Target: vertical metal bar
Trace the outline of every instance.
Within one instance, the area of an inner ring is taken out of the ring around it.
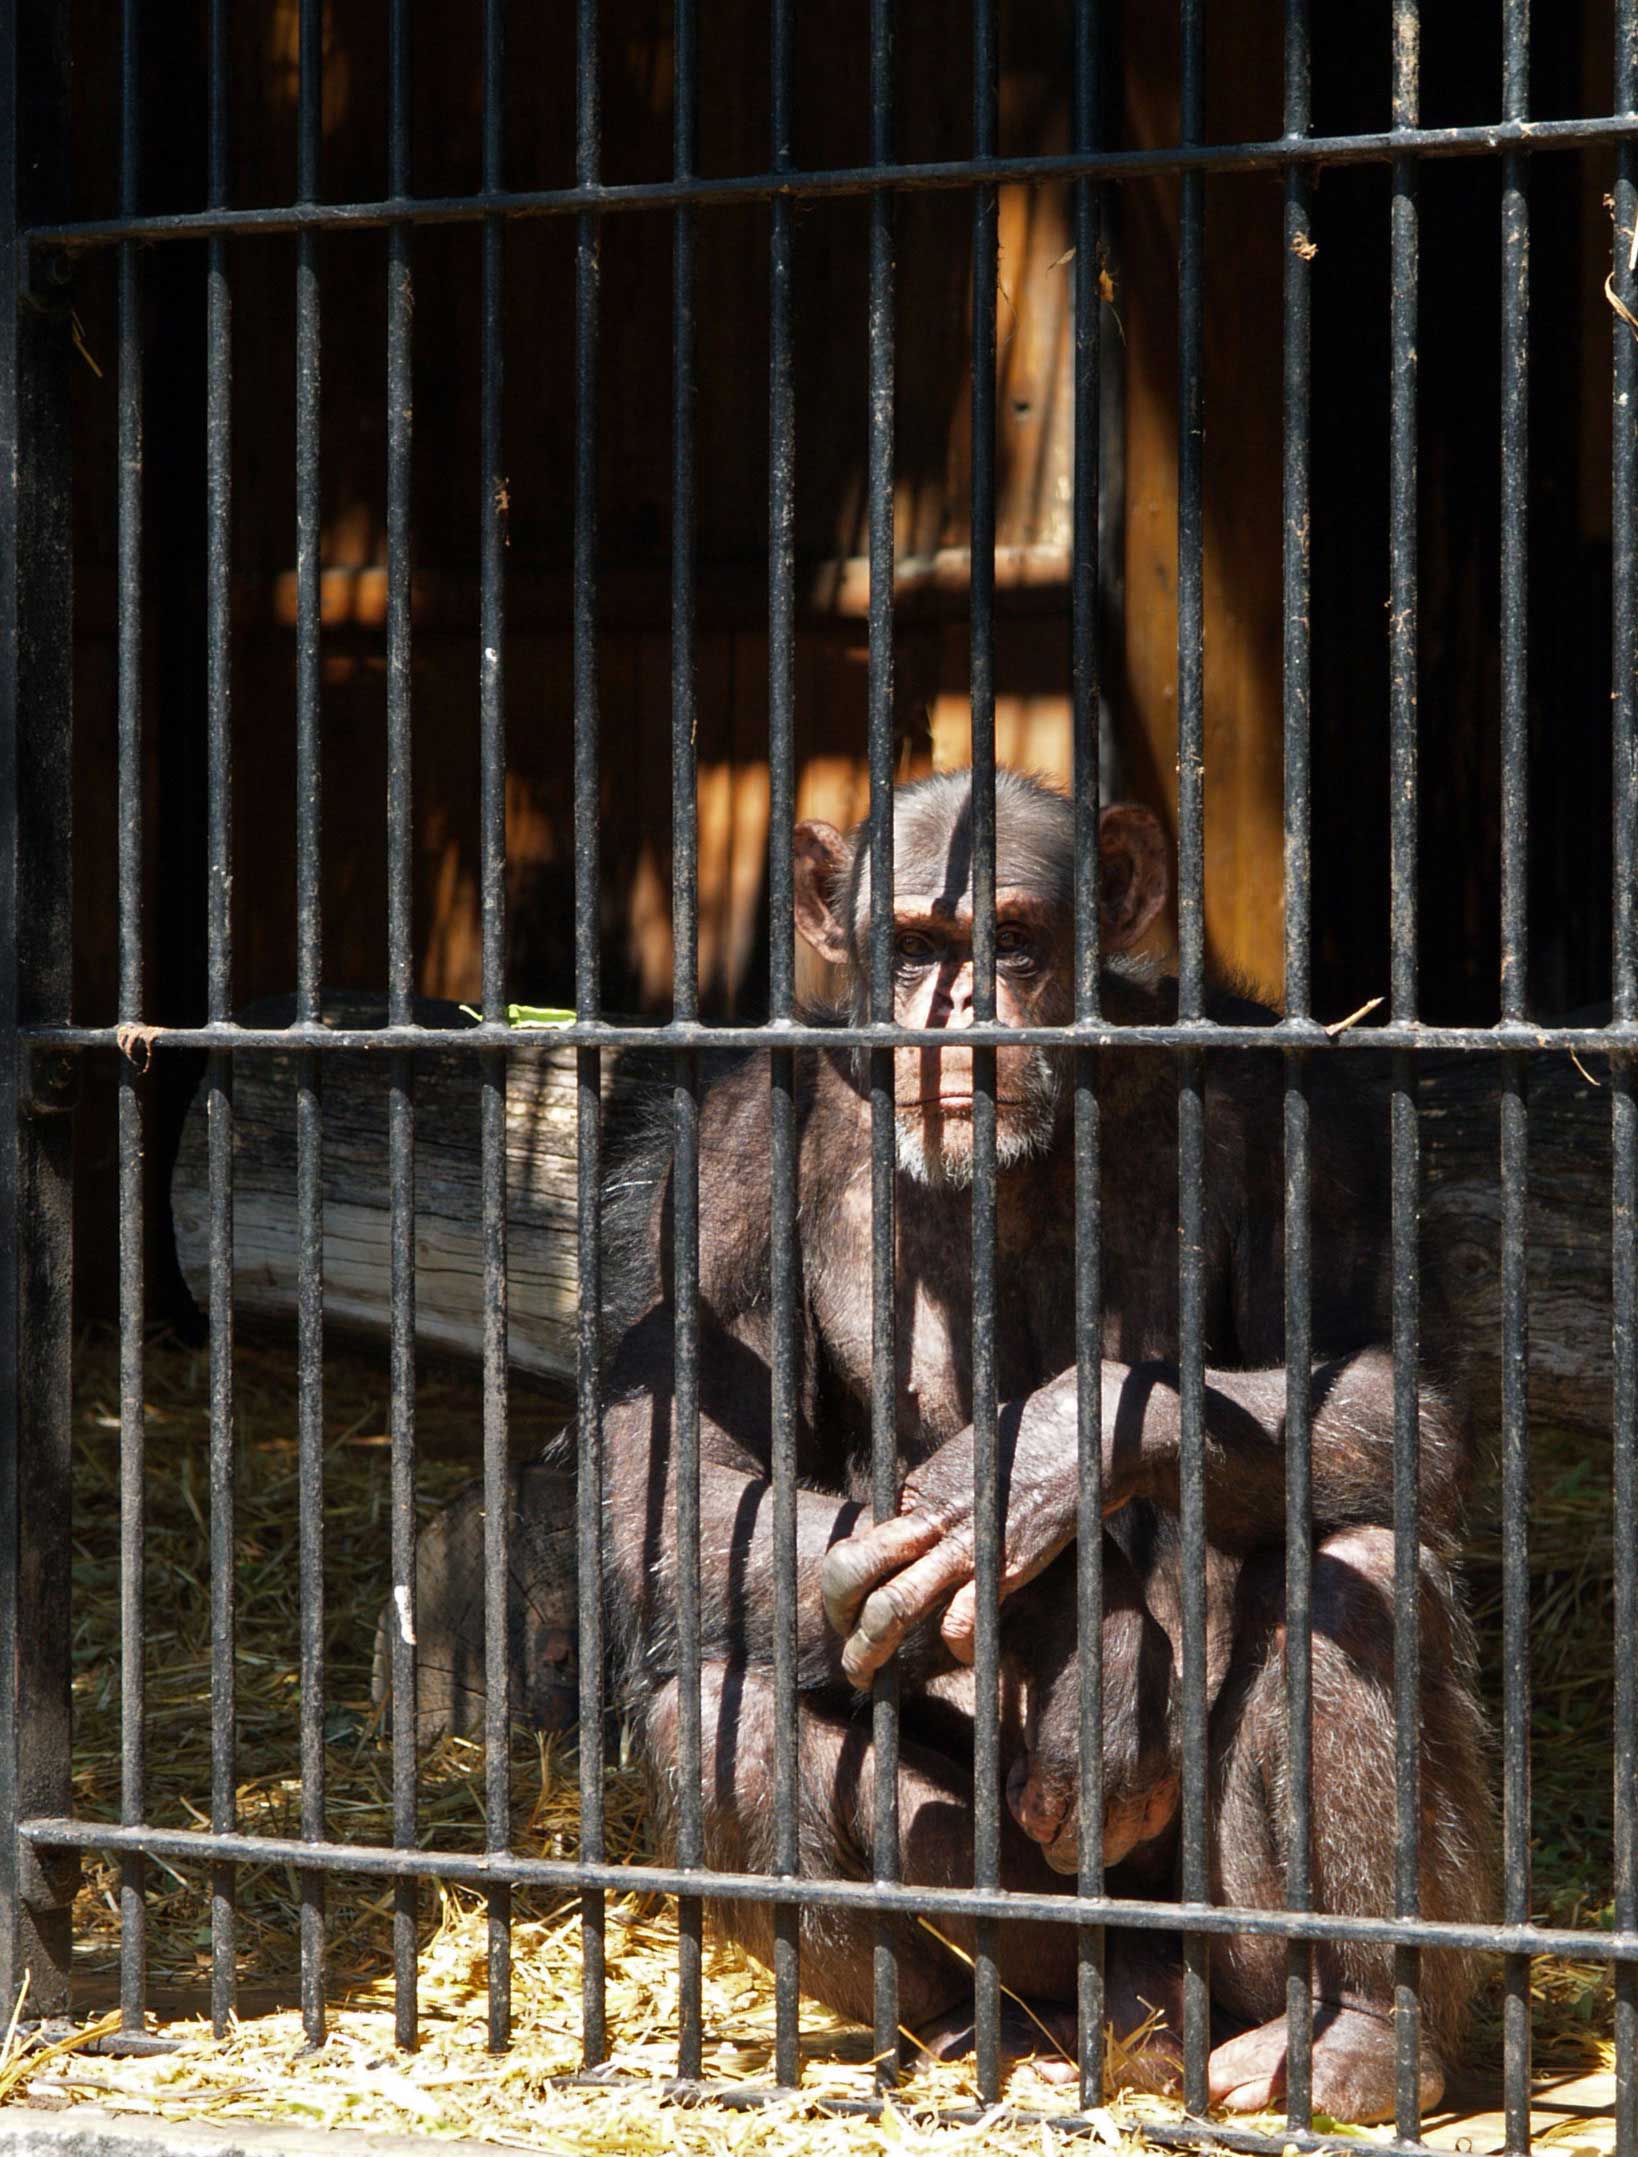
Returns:
[[[871,1023],[887,1027],[894,1015],[892,951],[895,726],[894,721],[895,311],[894,198],[884,191],[870,196],[868,256],[868,425],[867,488],[869,535],[868,759],[870,782],[869,861],[869,1007]],[[893,1050],[886,1046],[867,1052],[871,1110],[872,1326],[871,1405],[873,1516],[883,1521],[896,1511],[895,1123]],[[879,1882],[896,1880],[900,1867],[898,1809],[899,1728],[897,1671],[891,1663],[875,1677],[872,1693],[872,1751],[874,1766],[874,1875]],[[870,160],[875,167],[891,162],[894,136],[894,12],[891,0],[870,0]],[[873,1953],[875,2043],[878,2083],[889,2088],[898,2082],[898,1967],[886,1922],[877,1927]]]
[[[227,1023],[232,1017],[231,441],[232,409],[232,321],[225,238],[214,234],[208,243],[206,333],[206,592],[208,809],[207,992],[211,1023]],[[235,1537],[235,1465],[233,1339],[233,1058],[224,1051],[210,1057],[207,1081],[209,1212],[211,1700],[211,1826],[216,1833],[236,1828]],[[225,2036],[233,2012],[236,1989],[236,1878],[233,1866],[219,1863],[211,1871],[211,2014],[214,2035]],[[209,201],[214,208],[228,203],[229,0],[212,0],[209,22]]]
[[[1527,1923],[1531,1906],[1530,1814],[1531,1804],[1527,1205],[1528,1143],[1527,1064],[1511,1053],[1503,1061],[1501,1104],[1502,1422],[1504,1917],[1508,1923]],[[1527,161],[1511,150],[1503,159],[1501,222],[1502,387],[1501,391],[1502,893],[1501,1009],[1503,1021],[1522,1021],[1527,1009],[1528,566],[1529,215]],[[1531,2031],[1530,1959],[1512,1955],[1504,1965],[1504,2103],[1508,2152],[1530,2149]],[[1504,117],[1523,121],[1529,114],[1529,0],[1503,0]]]
[[[1415,159],[1402,155],[1393,162],[1390,249],[1390,757],[1391,1010],[1395,1023],[1414,1022],[1417,1002],[1417,776],[1418,650],[1417,457],[1418,179]],[[1394,1417],[1396,1828],[1396,1912],[1403,1917],[1419,1913],[1420,1709],[1419,1567],[1420,1545],[1418,1384],[1420,1315],[1418,1271],[1419,1139],[1414,1060],[1403,1050],[1393,1057],[1391,1119]],[[1419,2130],[1420,1954],[1414,1947],[1394,1949],[1397,2070],[1396,2121],[1400,2139],[1415,2140]],[[1404,0],[1394,10],[1392,34],[1392,125],[1409,130],[1419,123],[1419,0]]]
[[[1303,1022],[1311,1016],[1310,717],[1311,169],[1294,163],[1286,171],[1283,273],[1283,641],[1285,1007],[1289,1019]],[[1287,1751],[1286,1906],[1297,1911],[1311,1908],[1312,1745],[1311,1734],[1312,1565],[1310,1379],[1312,1361],[1309,1073],[1307,1052],[1298,1050],[1285,1058],[1286,1631],[1285,1640]],[[1293,2130],[1307,2129],[1311,2111],[1312,1951],[1306,1942],[1291,1941],[1287,1953],[1287,2116]],[[1288,142],[1300,141],[1311,128],[1311,65],[1308,0],[1286,0],[1284,130]]]
[[[700,1718],[698,1062],[692,1052],[678,1058],[673,1081],[674,1135],[673,1173],[678,1665],[679,1865],[704,1863]],[[673,1015],[679,1023],[698,1017],[698,906],[694,651],[695,403],[694,212],[687,206],[675,212],[673,230],[672,811],[673,907]],[[702,2051],[702,1901],[690,1896],[679,1900],[679,2075],[686,2080],[699,2076]],[[674,170],[680,179],[693,176],[697,130],[697,32],[694,0],[675,0]]]
[[[593,1048],[577,1051],[577,1237],[579,1280],[576,1349],[579,1469],[577,1509],[581,1856],[589,1864],[604,1858],[605,1703],[602,1522],[603,1444],[600,1356],[601,1255],[599,1205],[601,1173],[601,1051]],[[598,469],[597,448],[600,299],[600,224],[591,212],[580,212],[576,225],[575,338],[575,467],[573,577],[575,975],[577,1013],[592,1021],[600,1014],[599,897],[599,728],[597,630]],[[582,188],[599,183],[601,154],[597,0],[576,0],[576,174]],[[606,2058],[605,1905],[601,1890],[587,1889],[581,1899],[583,2060],[591,2068]]]
[[[1529,1508],[1527,1222],[1528,1106],[1525,1059],[1510,1053],[1504,1060],[1500,1113],[1502,1201],[1502,1419],[1503,1691],[1504,1919],[1511,1924],[1528,1923],[1531,1902],[1530,1809]],[[1509,2152],[1528,2151],[1531,2137],[1531,1962],[1525,1955],[1505,1959],[1503,2011],[1506,2147]]]
[[[1612,1054],[1613,1460],[1615,1579],[1612,1640],[1615,1668],[1614,1743],[1614,1917],[1620,1929],[1638,1927],[1638,1667],[1628,1645],[1638,1636],[1638,1071],[1631,1052]],[[1638,345],[1625,320],[1613,323],[1612,436],[1612,749],[1614,810],[1613,907],[1613,1015],[1626,1026],[1638,1021],[1638,541]],[[1616,1964],[1615,2013],[1617,2149],[1621,2157],[1638,2154],[1638,1963]],[[1638,149],[1629,138],[1618,147],[1614,196],[1614,291],[1630,311],[1638,298],[1633,256],[1638,249]],[[1638,0],[1617,0],[1615,15],[1615,111],[1638,114]]]
[[[300,1712],[301,1834],[312,1841],[325,1839],[323,1512],[323,1229],[321,1057],[309,1049],[296,1058],[298,1298],[298,1442],[301,1708]],[[296,291],[296,512],[297,1020],[313,1027],[321,1020],[322,951],[320,699],[320,296],[317,237],[308,229],[298,235]],[[304,202],[317,199],[322,58],[322,0],[301,0],[297,124],[297,193]],[[322,1871],[301,1875],[301,2003],[308,2043],[322,2043],[324,2035],[325,1881]]]
[[[411,476],[413,391],[411,227],[400,220],[387,232],[387,628],[388,1023],[405,1025],[413,1019],[411,597]],[[415,1588],[415,1150],[414,1062],[408,1052],[394,1052],[389,1077],[391,1545],[397,1624],[393,1634],[392,1804],[394,1842],[403,1849],[417,1840]],[[388,188],[394,200],[407,197],[410,185],[410,27],[406,0],[392,0],[388,28]],[[413,1875],[393,1882],[395,2041],[406,2050],[417,2043],[417,1926],[419,1883]]]
[[[1638,1363],[1638,1069],[1630,1050],[1612,1054],[1614,1449],[1613,1477],[1615,1697],[1614,1720],[1614,1915],[1616,1927],[1630,1932],[1638,1923],[1638,1678],[1628,1644],[1638,1636]],[[1615,1965],[1616,2148],[1619,2157],[1630,2157],[1638,2147],[1638,1966],[1628,1960]],[[1638,850],[1628,858],[1627,874],[1638,871]],[[1631,765],[1622,783],[1632,792]],[[1630,1024],[1638,1013],[1617,1011]]]
[[[483,1465],[485,1500],[485,1847],[498,1855],[510,1842],[510,1671],[508,1642],[511,1529],[509,1446],[506,1131],[507,1063],[504,1050],[483,1056],[481,1078],[483,1289]],[[492,216],[483,225],[480,413],[482,501],[480,517],[480,876],[482,919],[482,1006],[486,1022],[497,1025],[506,1018],[506,756],[504,658],[504,556],[507,532],[503,428],[504,296],[504,222]],[[504,185],[505,0],[484,0],[483,171],[486,192]],[[511,1889],[500,1883],[487,1894],[487,1975],[490,2048],[501,2051],[510,2039]]]
[[[143,458],[142,312],[138,249],[133,241],[120,244],[118,266],[118,759],[119,1013],[122,1024],[143,1020],[142,462]],[[145,1523],[143,1092],[138,1061],[122,1056],[119,1067],[118,1122],[120,1372],[121,1821],[140,1825],[145,1807],[144,1603],[143,1582]],[[123,2028],[140,2031],[144,2020],[146,1948],[143,1857],[133,1854],[120,1866],[120,1999]],[[138,208],[141,21],[138,0],[125,0],[122,8],[120,200],[123,215]]]
[[[797,1140],[794,1056],[776,1048],[770,1055],[771,1218],[770,1313],[773,1354],[771,1414],[775,1577],[775,1872],[791,1878],[799,1872],[800,1730],[797,1679],[797,1416],[801,1382],[796,1345],[796,1203]],[[794,823],[795,531],[794,267],[791,201],[777,194],[770,205],[769,553],[770,1017],[775,1026],[794,1017],[792,828]],[[776,2081],[793,2088],[799,2079],[799,1912],[789,1904],[775,1910]],[[793,0],[772,0],[770,89],[773,168],[788,172],[792,161]]]
[[[894,721],[895,393],[895,221],[893,196],[880,191],[870,197],[868,266],[869,430],[867,465],[869,544],[868,760],[870,779],[869,1010],[873,1025],[888,1026],[894,1015],[892,962]],[[873,1517],[888,1519],[896,1509],[895,1119],[893,1051],[885,1047],[868,1052],[871,1112],[872,1326],[871,1413]],[[900,1870],[898,1811],[899,1717],[897,1670],[892,1664],[875,1676],[872,1692],[872,1747],[875,1785],[873,1871],[878,1881],[894,1881]],[[888,164],[893,153],[893,12],[890,0],[872,0],[870,21],[871,163]],[[889,2088],[898,2082],[898,1965],[886,1923],[878,1926],[873,1952],[875,2042],[878,2083]]]
[[[1001,1571],[995,1334],[997,1320],[996,1055],[991,1047],[973,1052],[972,1383],[976,1629],[974,1665],[974,1885],[987,1890],[1000,1886],[999,1592]],[[974,189],[971,435],[970,631],[973,1017],[980,1024],[996,1017],[996,798],[993,640],[996,518],[996,291],[998,264],[998,197],[995,185],[981,181]],[[980,1920],[975,1933],[975,2045],[979,2101],[994,2104],[1000,2097],[1000,1991],[997,1922]],[[973,0],[973,155],[980,164],[996,155],[998,90],[995,0]]]
[[[72,1604],[69,1566],[72,1342],[72,1120],[73,1064],[25,1062],[17,1024],[67,1021],[72,981],[71,821],[73,570],[70,530],[69,337],[66,317],[20,305],[25,270],[16,235],[37,213],[56,214],[66,200],[68,18],[53,0],[22,0],[0,23],[0,507],[0,916],[10,927],[0,939],[0,1997],[15,2000],[26,1975],[30,2015],[57,2015],[69,2009],[70,1916],[79,1876],[76,1859],[47,1860],[19,1840],[19,1818],[72,1809],[70,1723]]]
[[[24,1412],[21,1384],[24,1341],[21,1306],[22,1054],[17,1030],[20,1016],[20,940],[15,934],[0,941],[0,1981],[6,1997],[15,1998],[26,1975],[32,1977],[23,1898],[23,1848],[17,1833],[25,1736],[19,1650],[25,1627],[20,1602],[23,1529],[20,1513]],[[18,919],[20,827],[20,546],[23,518],[22,359],[18,295],[27,263],[16,236],[23,221],[19,196],[22,25],[15,9],[0,25],[0,311],[0,909],[13,923]]]
[[[1179,1019],[1200,1020],[1204,1004],[1203,499],[1203,326],[1204,176],[1190,171],[1180,181],[1178,560],[1178,829]],[[1204,1902],[1209,1891],[1205,1674],[1205,1511],[1203,1438],[1204,1240],[1204,1074],[1201,1053],[1190,1048],[1178,1056],[1179,1320],[1181,1438],[1180,1513],[1184,1588],[1182,1614],[1182,1886],[1184,1901]],[[1206,2109],[1209,2038],[1209,1944],[1206,1936],[1184,1936],[1185,2102],[1196,2113]],[[1181,0],[1182,41],[1180,139],[1190,144],[1202,138],[1204,89],[1203,0]]]
[[[1075,1020],[1095,1021],[1099,1010],[1099,892],[1101,605],[1100,497],[1102,187],[1084,178],[1074,183],[1074,411],[1071,594],[1072,797],[1075,822]],[[1077,1623],[1080,1678],[1078,1888],[1082,1895],[1102,1895],[1104,1791],[1102,1676],[1103,1581],[1100,1132],[1096,1053],[1079,1047],[1074,1053],[1075,1293],[1077,1360]],[[1104,1928],[1084,1925],[1077,1930],[1077,2049],[1083,2110],[1103,2101]],[[1071,136],[1077,149],[1091,149],[1100,138],[1101,13],[1092,0],[1075,0]]]

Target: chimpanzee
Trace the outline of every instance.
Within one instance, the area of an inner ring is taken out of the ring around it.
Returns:
[[[876,1526],[869,1513],[870,1111],[860,1059],[844,1047],[799,1056],[798,1344],[801,1358],[798,1555],[802,1867],[809,1874],[869,1877],[873,1803],[870,1721],[858,1689],[896,1655],[903,1706],[898,1798],[902,1877],[923,1885],[972,1881],[972,1675],[974,1613],[970,1221],[973,1007],[970,774],[952,771],[900,787],[894,797],[893,969],[897,1020],[950,1032],[950,1046],[896,1050],[895,1279],[899,1512]],[[1206,1462],[1213,1897],[1277,1908],[1283,1881],[1283,1178],[1278,1055],[1223,1050],[1206,1058]],[[1320,1910],[1389,1914],[1393,1891],[1391,1378],[1382,1189],[1368,1127],[1335,1075],[1346,1059],[1316,1057],[1313,1078],[1314,1893]],[[714,1079],[701,1104],[700,1382],[703,1809],[708,1864],[752,1871],[772,1868],[774,1550],[770,1436],[768,1068],[753,1056]],[[1105,1533],[1123,1558],[1122,1588],[1175,1640],[1179,1580],[1175,1073],[1169,1059],[1136,1047],[1100,1052]],[[1075,1334],[1070,1094],[1064,1053],[1024,1046],[996,1051],[1000,1307],[994,1344],[1004,1485],[1003,1595],[1040,1575],[1076,1534]],[[655,1132],[623,1161],[605,1223],[616,1294],[605,1436],[611,1609],[662,1825],[674,1800],[678,1725],[669,1141]],[[1471,1451],[1465,1415],[1432,1357],[1420,1373],[1423,1666],[1421,1905],[1427,1917],[1473,1919],[1487,1910],[1490,1806],[1467,1636],[1451,1572]],[[1003,1024],[1051,1026],[1072,1017],[1072,809],[1046,784],[1003,770],[996,792],[996,999]],[[1391,1956],[1353,1942],[1315,1948],[1314,2107],[1363,2121],[1392,2111]],[[1167,847],[1147,810],[1115,805],[1100,817],[1102,1008],[1114,1023],[1173,1021],[1177,987],[1135,951],[1168,894]],[[1266,2104],[1284,2081],[1285,1946],[1275,1938],[1214,1941],[1212,2092],[1232,2108]],[[796,924],[809,945],[844,969],[854,1016],[863,1016],[870,863],[863,836],[809,821],[795,829]],[[909,1918],[896,1928],[903,2019],[932,2051],[960,2046],[971,2027],[970,1968]],[[869,2019],[874,1918],[809,1907],[801,1918],[803,1986],[838,2011]],[[1072,2027],[1074,1929],[1021,1921],[1002,1929],[1000,1978],[1055,2029]],[[1135,1929],[1110,1935],[1110,2014],[1122,2036],[1161,2004],[1176,2029],[1177,1950]],[[1423,2095],[1432,2100],[1459,2039],[1475,1973],[1469,1957],[1426,1953]],[[1049,1890],[1064,1832],[1025,1773],[1003,1818],[1003,1884]],[[771,1960],[771,1913],[749,1904],[718,1909],[718,1921],[753,1953]],[[1003,1698],[1003,1774],[1026,1745],[1023,1703],[1010,1683]],[[1112,1676],[1143,1710],[1145,1628],[1121,1627],[1139,1666]],[[1273,1014],[1222,992],[1209,1015],[1248,1024]],[[1013,2050],[1035,2049],[1028,2026],[1004,2033]]]

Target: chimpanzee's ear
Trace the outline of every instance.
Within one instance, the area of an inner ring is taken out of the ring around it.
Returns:
[[[1130,803],[1105,807],[1100,818],[1100,929],[1103,948],[1107,953],[1128,949],[1139,940],[1164,906],[1170,888],[1169,851],[1163,829],[1150,810]]]
[[[841,833],[826,821],[810,820],[797,823],[793,835],[793,865],[796,926],[804,939],[824,960],[845,965],[851,955],[845,924],[837,918],[832,901],[844,879],[848,863],[848,847]]]

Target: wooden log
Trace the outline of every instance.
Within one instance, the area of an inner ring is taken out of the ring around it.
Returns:
[[[575,1053],[536,1040],[508,1057],[507,1125],[509,1340],[514,1368],[558,1381],[574,1375],[578,1275],[576,1240],[577,1079]],[[468,1052],[417,1054],[415,1214],[417,1340],[428,1346],[474,1357],[480,1352],[483,1303],[478,1063]],[[383,1055],[362,1050],[323,1056],[324,1305],[327,1323],[380,1337],[389,1325],[390,1214],[386,1170],[388,1071]],[[236,1309],[250,1315],[292,1322],[296,1306],[294,1054],[241,1057],[234,1073],[234,1256]],[[177,1251],[184,1277],[202,1310],[208,1303],[208,1132],[203,1088],[187,1117],[170,1185]],[[328,1027],[385,1024],[383,996],[325,993],[322,1009]],[[469,1024],[455,1004],[419,999],[416,1023],[454,1030]],[[283,1026],[294,1018],[291,998],[260,1002],[239,1015],[245,1025]],[[602,1073],[606,1095],[620,1059],[607,1054]]]
[[[1608,1433],[1611,1421],[1611,1120],[1607,1057],[1533,1053],[1526,1059],[1529,1117],[1527,1240],[1529,1403],[1533,1423]],[[1448,1255],[1447,1280],[1481,1441],[1491,1438],[1499,1426],[1501,1355],[1501,1195],[1499,1165],[1499,1101],[1503,1078],[1501,1059],[1488,1054],[1430,1058],[1420,1078],[1425,1218],[1440,1228]],[[1576,1014],[1577,1022],[1600,1024],[1608,1013]]]
[[[1608,1430],[1610,1350],[1609,1102],[1603,1060],[1539,1053],[1528,1058],[1531,1116],[1529,1235],[1531,1403],[1534,1416],[1566,1425]],[[575,1244],[576,1083],[573,1052],[538,1043],[509,1057],[507,1136],[511,1355],[517,1370],[560,1380],[573,1374],[577,1270]],[[1480,1424],[1493,1426],[1499,1404],[1500,1316],[1499,1058],[1430,1056],[1419,1064],[1426,1216],[1441,1227],[1453,1256],[1449,1285]],[[427,1345],[475,1357],[482,1341],[478,1073],[469,1055],[417,1056],[416,1244],[418,1338]],[[388,1327],[387,1072],[380,1056],[363,1052],[324,1056],[325,1301],[328,1319],[381,1337]],[[296,1302],[293,1061],[283,1055],[243,1058],[235,1073],[235,1292],[239,1309],[289,1322]],[[204,1096],[191,1109],[171,1184],[178,1250],[185,1276],[203,1307],[208,1283],[208,1212]],[[604,1080],[634,1089],[664,1076],[663,1059],[605,1056]],[[381,997],[326,996],[326,1023],[377,1024],[385,1017]],[[425,1001],[416,1008],[421,1024],[463,1026],[458,1007]],[[246,1023],[287,1024],[292,1008],[285,998],[243,1013]]]

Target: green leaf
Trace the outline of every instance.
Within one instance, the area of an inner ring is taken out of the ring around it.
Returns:
[[[555,1027],[573,1024],[577,1013],[571,1008],[530,1006],[510,1003],[507,1008],[509,1023],[516,1027]]]
[[[577,1014],[572,1008],[531,1006],[513,1003],[507,1006],[507,1022],[514,1027],[558,1027],[574,1024]],[[476,1023],[483,1023],[482,1011],[462,1003],[458,1008]]]

